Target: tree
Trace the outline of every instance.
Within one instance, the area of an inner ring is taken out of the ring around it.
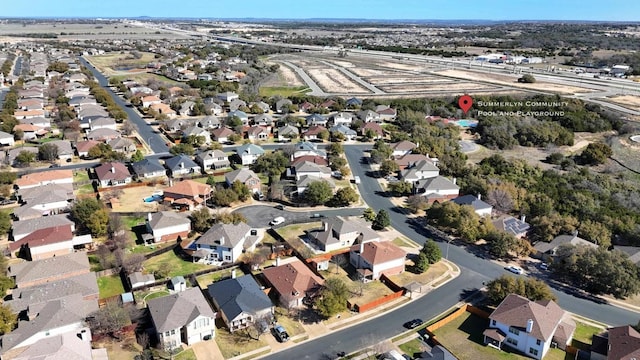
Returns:
[[[488,243],[489,247],[489,252],[493,255],[499,258],[504,258],[509,256],[510,252],[515,249],[517,242],[515,237],[509,233],[502,231],[493,231],[485,237]]]
[[[87,316],[87,320],[89,327],[94,334],[107,335],[112,334],[120,330],[131,323],[128,312],[124,307],[119,306],[118,301],[109,301],[105,306]]]
[[[203,207],[203,208],[193,211],[190,216],[192,227],[193,230],[198,232],[203,233],[208,230],[213,222],[213,218],[207,207]]]
[[[376,216],[372,224],[372,229],[377,230],[381,230],[389,226],[391,222],[390,221],[390,217],[388,213],[385,209],[381,209]]]
[[[264,155],[259,156],[251,167],[253,171],[267,175],[274,178],[279,178],[281,174],[285,172],[286,168],[290,166],[290,161],[288,157],[281,151],[273,151],[273,152],[262,154]]]
[[[412,183],[405,181],[399,181],[397,182],[389,183],[387,186],[388,191],[395,196],[403,196],[411,194],[413,191],[413,187]]]
[[[347,309],[347,303],[349,292],[347,286],[342,279],[333,277],[326,280],[324,286],[321,291],[319,296],[316,299],[314,303],[315,307],[322,316],[328,318]]]
[[[416,213],[420,211],[425,210],[429,207],[429,204],[427,200],[424,196],[416,195],[412,195],[407,198],[406,203],[407,207],[412,213]]]
[[[137,149],[134,154],[131,155],[131,162],[138,162],[144,160],[144,156],[140,150],[138,149]]]
[[[529,74],[524,74],[520,79],[519,77],[518,82],[525,83],[535,83],[536,81],[535,77],[533,75]]]
[[[107,234],[109,218],[109,213],[107,209],[101,208],[90,215],[87,222],[84,224],[93,236],[102,236]]]
[[[136,253],[130,253],[125,255],[121,265],[124,270],[127,274],[131,274],[137,271],[141,271],[143,263],[146,259],[144,254]]]
[[[433,264],[439,261],[442,257],[441,249],[432,239],[428,239],[424,244],[419,253],[425,254],[429,264]]]
[[[49,143],[45,143],[45,144],[40,145],[38,149],[38,155],[41,160],[46,161],[55,161],[58,157],[59,153],[59,149],[57,145]]]
[[[532,301],[547,300],[556,300],[555,296],[547,284],[540,280],[532,278],[517,278],[508,275],[504,275],[487,283],[487,297],[490,303],[496,305],[500,303],[510,294],[516,294],[527,298]]]
[[[607,159],[613,155],[613,151],[607,144],[601,143],[590,143],[580,156],[580,159],[583,164],[592,165],[596,165],[605,163]]]
[[[95,226],[98,231],[100,227],[104,225],[104,231],[101,235],[105,234],[107,229],[107,225],[109,218],[108,214],[102,203],[98,200],[94,198],[85,198],[75,202],[71,209],[71,216],[78,222],[80,226],[90,231]]]
[[[399,171],[399,167],[397,163],[395,161],[388,159],[384,159],[386,160],[383,160],[380,167],[380,171],[382,175],[383,176],[387,176],[395,173]]]
[[[333,194],[333,190],[327,181],[317,180],[319,181],[313,181],[308,185],[303,194],[305,200],[312,205],[320,205],[324,204],[330,200]]]
[[[238,180],[237,180],[232,184],[231,189],[237,194],[239,201],[244,201],[248,200],[251,196],[251,190],[243,183]]]
[[[430,265],[429,260],[426,254],[422,252],[419,252],[416,259],[414,268],[417,273],[423,273],[427,271]]]
[[[0,184],[13,184],[13,183],[17,178],[17,174],[13,172],[6,171],[2,171],[1,173],[0,171]]]
[[[0,334],[5,334],[11,332],[16,326],[18,318],[16,314],[12,310],[10,306],[4,304],[0,306]]]
[[[211,200],[216,206],[225,207],[238,200],[238,195],[230,188],[219,188],[212,194]]]
[[[11,229],[11,217],[8,213],[4,212],[0,212],[0,234],[8,234]]]
[[[363,215],[364,219],[367,221],[371,222],[375,220],[376,216],[376,215],[375,211],[371,208],[368,208],[364,210]]]
[[[332,201],[332,206],[341,207],[345,207],[357,201],[358,201],[359,197],[357,193],[353,188],[349,187],[340,188],[333,197],[331,203]]]
[[[328,153],[332,154],[333,155],[340,155],[344,153],[344,149],[341,143],[331,143],[327,148]]]
[[[214,217],[214,222],[218,223],[229,224],[238,224],[242,222],[247,223],[247,220],[244,215],[238,212],[218,212]]]
[[[178,155],[182,154],[187,155],[192,155],[196,152],[195,151],[194,147],[190,144],[186,143],[182,143],[175,145],[170,148],[170,153],[174,155]]]
[[[28,151],[24,150],[19,152],[15,159],[16,163],[20,165],[21,166],[28,166],[33,162],[35,161],[36,157],[35,153]]]

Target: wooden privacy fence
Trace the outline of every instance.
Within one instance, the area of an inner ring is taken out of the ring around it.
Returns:
[[[373,309],[381,305],[402,297],[404,291],[399,291],[379,298],[372,301],[368,303],[362,304],[352,304],[348,301],[348,307],[352,310],[356,311],[360,313]]]

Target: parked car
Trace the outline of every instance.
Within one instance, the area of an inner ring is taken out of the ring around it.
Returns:
[[[404,327],[409,329],[413,329],[423,324],[423,320],[421,319],[414,319],[408,322],[407,322],[403,325]]]
[[[277,205],[273,208],[280,210],[284,210],[284,205],[278,204],[280,205]]]
[[[548,264],[546,263],[541,263],[539,266],[541,270],[548,270]]]
[[[274,328],[274,333],[279,342],[285,342],[289,340],[289,336],[284,327],[280,325],[276,325]]]
[[[269,225],[274,226],[279,225],[285,222],[285,218],[283,217],[275,217],[269,224]]]
[[[11,199],[6,199],[1,201],[0,200],[0,205],[9,205],[17,203],[17,200]]]
[[[356,184],[360,184],[361,182],[361,180],[359,176],[355,176],[353,180],[354,183]]]
[[[506,267],[505,268],[505,269],[515,274],[516,274],[520,275],[524,273],[524,271],[522,268],[515,266],[510,265]]]
[[[62,166],[59,164],[53,164],[48,167],[50,168],[58,168]]]
[[[314,219],[317,218],[322,218],[326,217],[322,214],[317,213],[313,214],[309,217]]]

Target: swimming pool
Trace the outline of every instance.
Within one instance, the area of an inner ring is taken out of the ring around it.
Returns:
[[[455,124],[461,127],[468,127],[472,128],[477,126],[478,125],[478,121],[477,120],[467,119],[463,119],[455,121]]]
[[[144,202],[147,203],[159,201],[163,200],[161,195],[154,195],[143,199]]]

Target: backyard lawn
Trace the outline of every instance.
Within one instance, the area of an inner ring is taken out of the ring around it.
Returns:
[[[118,295],[124,293],[124,288],[121,280],[119,275],[113,275],[109,276],[105,276],[97,278],[99,291],[99,296],[101,299],[110,297]]]
[[[170,269],[168,277],[171,278],[175,276],[182,275],[182,276],[190,274],[194,272],[209,268],[211,267],[200,263],[194,263],[188,260],[184,260],[174,253],[174,251],[170,251],[153,257],[147,260],[143,263],[143,267],[147,272],[152,273],[162,267]]]
[[[235,267],[237,268],[233,268],[225,269],[221,270],[198,276],[196,279],[201,289],[205,290],[211,283],[218,281],[222,279],[231,278],[232,269],[236,269],[236,276],[241,276],[245,274],[240,267]]]
[[[269,334],[263,334],[260,338],[260,340],[253,340],[242,331],[237,331],[230,334],[226,328],[219,326],[216,330],[215,340],[218,345],[223,356],[226,359],[233,357],[267,346],[266,342],[262,338],[266,336],[272,336]]]
[[[287,241],[295,240],[304,235],[306,230],[317,229],[321,227],[322,222],[310,222],[312,223],[296,224],[282,227],[276,230],[283,238]]]
[[[571,345],[584,350],[588,350],[592,343],[592,336],[603,332],[605,328],[590,325],[580,322],[576,321],[576,328]]]

